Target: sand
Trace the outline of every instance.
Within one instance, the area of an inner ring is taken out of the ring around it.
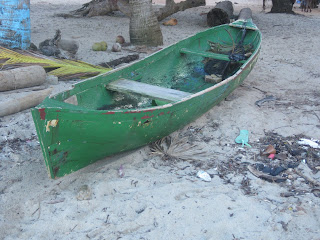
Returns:
[[[26,110],[0,119],[0,239],[190,239],[194,240],[237,239],[276,239],[320,239],[320,198],[311,192],[315,188],[292,171],[287,171],[288,180],[281,183],[271,183],[256,177],[247,170],[248,163],[273,161],[260,156],[259,152],[267,145],[266,138],[272,131],[293,144],[302,135],[308,138],[320,139],[320,94],[319,90],[320,70],[320,59],[317,53],[320,48],[320,13],[317,8],[311,13],[301,13],[297,4],[294,9],[299,15],[268,14],[261,9],[262,1],[239,0],[234,5],[236,14],[241,8],[250,6],[253,10],[253,19],[264,35],[260,57],[255,67],[243,84],[224,101],[194,122],[173,134],[185,137],[205,152],[204,156],[193,155],[193,161],[165,160],[151,154],[149,146],[102,160],[77,172],[56,180],[49,179],[30,112]],[[77,56],[80,60],[95,64],[131,54],[127,50],[119,53],[90,51],[92,44],[101,40],[112,44],[118,34],[128,39],[129,19],[120,13],[108,16],[77,19],[52,17],[56,13],[64,13],[79,8],[86,0],[76,1],[31,0],[32,42],[37,45],[46,39],[53,37],[56,29],[61,29],[63,37],[78,40],[80,47]],[[206,17],[199,14],[209,11],[212,6],[205,6],[176,13],[173,17],[177,18],[179,25],[172,27],[161,26],[165,46],[198,32],[206,29]],[[242,147],[234,142],[241,129],[246,129],[250,132],[249,139],[252,148]],[[304,159],[300,159],[298,170],[320,182],[320,173],[311,170]],[[211,174],[212,181],[207,183],[196,176],[199,169]],[[53,85],[55,92],[59,92],[75,82],[71,81]],[[257,106],[255,102],[268,96],[272,95],[277,99]],[[0,100],[9,99],[20,94],[0,93]],[[279,193],[287,193],[295,189],[296,196],[282,198]],[[320,165],[319,152],[314,157],[316,166]],[[120,167],[124,173],[123,177],[119,176]],[[267,1],[268,12],[272,1]],[[78,194],[81,189],[89,190]],[[147,54],[139,54],[142,59]],[[289,154],[287,158],[295,158]],[[276,159],[275,164],[282,161]]]

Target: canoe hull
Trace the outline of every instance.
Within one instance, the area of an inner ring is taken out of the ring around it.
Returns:
[[[201,116],[226,97],[243,82],[257,61],[259,53],[258,48],[253,55],[245,65],[237,72],[232,76],[222,82],[175,103],[139,110],[115,111],[92,111],[84,112],[76,109],[72,110],[51,106],[49,107],[45,99],[44,103],[33,109],[32,114],[36,127],[48,172],[51,178],[57,178],[78,170],[96,161],[115,154],[137,148],[162,138],[181,128]]]

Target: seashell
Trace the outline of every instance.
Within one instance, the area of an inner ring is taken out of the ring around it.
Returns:
[[[261,155],[265,155],[276,154],[276,150],[272,145],[268,145],[268,147],[264,150],[265,151],[261,153]]]
[[[120,52],[121,50],[121,45],[118,43],[114,43],[112,47],[112,52]]]
[[[199,170],[197,174],[197,177],[201,178],[203,181],[210,182],[211,180],[211,176],[206,172],[202,170]]]
[[[123,44],[125,43],[125,40],[123,36],[120,35],[116,37],[116,43]]]

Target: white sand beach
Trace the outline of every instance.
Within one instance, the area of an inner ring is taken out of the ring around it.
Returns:
[[[288,150],[285,159],[270,160],[258,154],[269,144],[276,142],[277,137],[291,149],[301,137],[320,139],[320,56],[320,10],[315,8],[311,13],[301,13],[298,3],[294,5],[295,14],[269,14],[272,1],[267,1],[267,10],[262,12],[262,0],[235,0],[234,5],[236,15],[244,6],[253,9],[253,20],[262,32],[263,40],[259,60],[243,84],[225,100],[195,121],[172,135],[184,137],[206,153],[205,158],[195,155],[192,161],[164,161],[159,157],[151,154],[149,146],[104,159],[67,176],[54,180],[48,176],[30,110],[0,118],[0,240],[35,239],[59,240],[66,239],[106,239],[110,240],[155,239],[176,240],[180,239],[201,240],[269,240],[290,239],[320,240],[320,199],[315,186],[289,168],[286,172],[287,180],[281,183],[269,182],[258,178],[248,171],[247,166],[262,161],[277,165],[290,160],[298,161],[299,165],[296,169],[320,182],[320,172],[310,168],[312,156],[314,166],[320,166],[320,152],[310,147],[304,148],[306,153],[295,155]],[[56,30],[60,29],[63,37],[79,41],[77,59],[94,64],[109,61],[132,53],[125,50],[115,53],[109,49],[105,52],[96,52],[91,50],[92,43],[105,41],[111,46],[117,36],[122,35],[129,42],[129,18],[119,13],[112,15],[88,18],[69,18],[53,17],[57,13],[67,13],[80,7],[88,0],[31,0],[31,38],[35,45],[54,36]],[[161,25],[165,47],[207,28],[206,14],[216,3],[210,0],[210,5],[186,10],[172,15],[179,21],[176,26],[168,27]],[[248,130],[251,148],[236,144],[235,139],[242,128]],[[52,85],[55,93],[70,87],[76,80]],[[199,170],[205,171],[212,176],[212,182],[205,182],[196,176]],[[0,101],[16,97],[21,93],[0,92]],[[271,95],[276,99],[262,103],[260,107],[255,102]],[[89,191],[83,196],[79,196],[79,190],[85,186]],[[119,176],[120,166],[124,172],[124,177]],[[289,197],[284,197],[283,193],[295,193]],[[140,53],[140,59],[148,55]]]

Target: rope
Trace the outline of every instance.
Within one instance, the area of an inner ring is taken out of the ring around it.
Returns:
[[[246,59],[245,54],[245,52],[243,44],[246,34],[246,22],[244,22],[242,26],[243,26],[242,31],[241,29],[242,35],[240,40],[233,51],[229,54],[229,58],[230,60],[238,62],[239,61],[244,60]]]

